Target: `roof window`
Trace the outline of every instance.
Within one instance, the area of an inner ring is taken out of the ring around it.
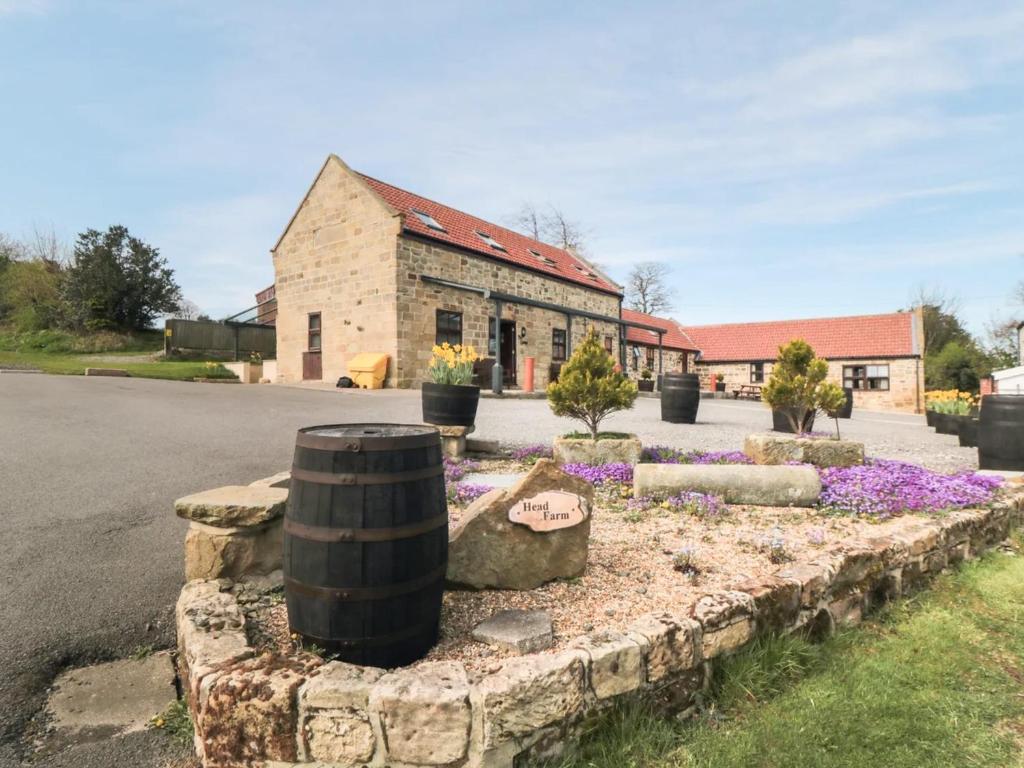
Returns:
[[[412,209],[412,212],[428,227],[437,231],[446,232],[446,231],[431,215],[423,211],[416,209]]]
[[[493,239],[489,234],[477,230],[476,233],[487,245],[496,250],[506,252],[506,248]]]

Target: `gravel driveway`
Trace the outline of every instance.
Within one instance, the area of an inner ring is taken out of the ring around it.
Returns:
[[[0,766],[17,765],[23,755],[22,735],[56,673],[63,667],[125,656],[143,645],[173,645],[172,608],[181,584],[184,523],[173,516],[172,501],[179,496],[219,485],[248,482],[288,467],[296,428],[312,424],[352,421],[419,422],[420,413],[417,391],[344,392],[277,386],[207,385],[146,380],[0,374],[0,502],[4,531],[0,568],[4,591],[0,611]],[[637,432],[646,443],[710,449],[740,448],[744,434],[770,426],[769,412],[759,403],[704,401],[696,425],[671,425],[659,421],[659,401],[645,398],[630,412],[608,419],[607,429]],[[956,437],[934,435],[920,416],[856,413],[853,420],[841,422],[844,435],[865,441],[869,455],[912,460],[943,470],[977,465],[975,451],[957,448]],[[553,417],[543,400],[483,399],[480,406],[477,436],[518,443],[549,442],[553,435],[574,428],[570,422]],[[180,754],[158,733],[74,746],[67,752],[36,761],[35,765],[116,766],[161,766]]]

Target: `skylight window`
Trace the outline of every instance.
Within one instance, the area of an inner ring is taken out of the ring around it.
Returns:
[[[505,252],[506,251],[505,247],[493,239],[489,234],[479,231],[475,232],[487,245],[496,250]]]
[[[429,228],[442,232],[447,232],[430,214],[417,209],[412,209],[412,212]]]

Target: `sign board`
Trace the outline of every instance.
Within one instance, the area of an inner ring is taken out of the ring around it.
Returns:
[[[575,526],[586,520],[588,513],[585,500],[576,494],[563,491],[545,491],[532,497],[519,500],[508,512],[509,522],[525,525],[537,532],[546,532]]]

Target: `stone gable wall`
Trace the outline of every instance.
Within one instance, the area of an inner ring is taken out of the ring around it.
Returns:
[[[333,158],[329,160],[273,254],[277,305],[278,381],[293,382],[302,380],[302,353],[307,350],[308,313],[321,312],[323,381],[332,381],[348,373],[347,361],[360,352],[380,352],[390,355],[388,382],[394,382],[394,364],[397,353],[397,335],[395,250],[400,221],[345,165]]]
[[[474,293],[424,282],[418,279],[421,274],[613,317],[619,317],[619,297],[545,277],[539,274],[471,255],[453,248],[402,235],[398,243],[398,348],[397,387],[417,387],[425,380],[436,332],[436,309],[463,313],[463,343],[472,345],[485,357],[488,349],[488,320],[494,313],[494,302]],[[565,314],[520,304],[504,304],[502,319],[516,321],[517,336],[526,328],[525,342],[517,338],[517,382],[522,387],[526,356],[535,357],[535,388],[542,389],[546,386],[552,361],[552,328],[566,329]],[[602,336],[613,336],[613,354],[618,361],[618,326],[574,317],[572,324],[572,348],[578,345],[592,324]]]

